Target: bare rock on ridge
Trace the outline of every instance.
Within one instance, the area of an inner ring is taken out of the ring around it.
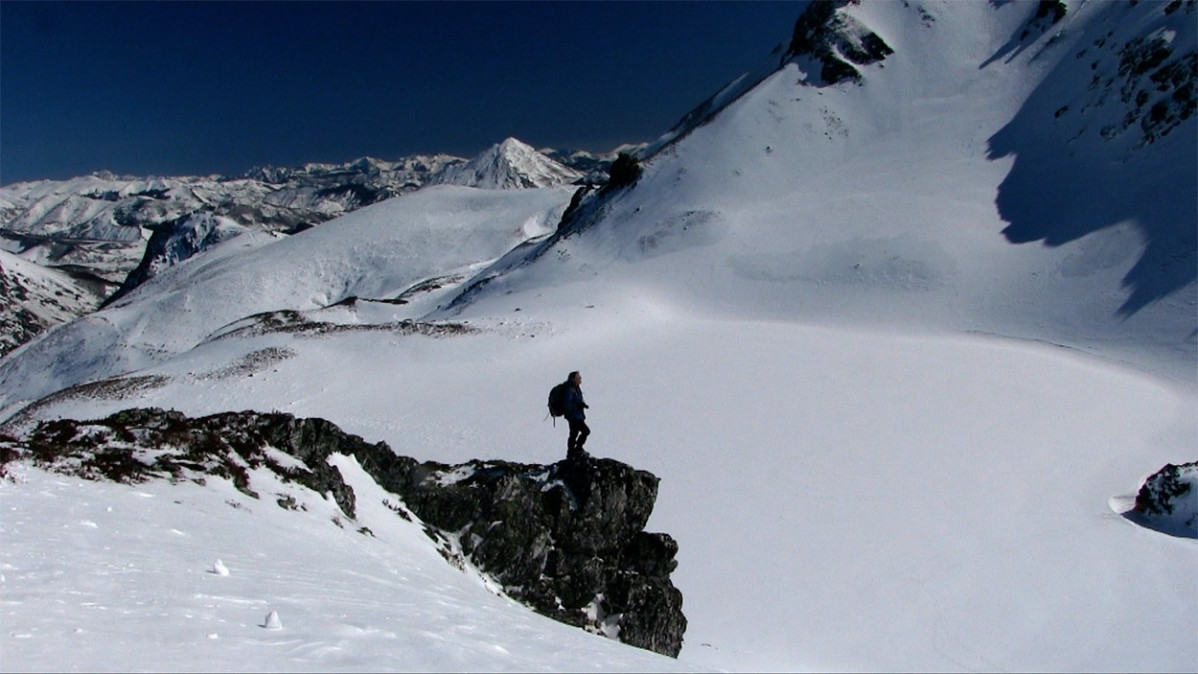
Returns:
[[[503,585],[509,595],[562,622],[620,638],[625,643],[672,656],[680,651],[687,622],[681,611],[682,595],[668,578],[676,566],[677,543],[668,534],[643,531],[657,496],[658,477],[609,458],[542,465],[476,461],[456,466],[422,464],[399,489],[409,507],[426,522],[458,536],[464,554]]]
[[[819,77],[825,85],[832,85],[845,80],[860,81],[861,75],[856,66],[863,66],[882,61],[894,51],[882,38],[852,17],[839,11],[845,6],[856,4],[858,0],[824,0],[810,3],[795,24],[792,39],[784,60],[807,56],[822,64]]]

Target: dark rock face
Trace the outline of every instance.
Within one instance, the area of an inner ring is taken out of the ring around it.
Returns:
[[[1126,105],[1126,112],[1119,125],[1111,125],[1103,129],[1104,138],[1111,138],[1137,125],[1142,133],[1139,146],[1149,145],[1164,137],[1191,117],[1198,106],[1198,52],[1191,50],[1179,54],[1172,48],[1170,41],[1159,35],[1147,35],[1128,42],[1119,52],[1118,74],[1122,81],[1118,82],[1120,99]]]
[[[1193,539],[1198,538],[1198,487],[1198,461],[1179,464],[1167,464],[1146,479],[1137,494],[1133,510],[1122,514],[1130,520],[1140,525],[1173,536]]]
[[[1124,517],[1140,526],[1183,539],[1198,539],[1198,468],[1198,460],[1179,464],[1167,463],[1155,473],[1148,476],[1136,495],[1136,505],[1129,511],[1123,513]]]
[[[588,459],[578,462],[561,462],[547,466],[496,462],[473,462],[459,466],[424,464],[410,474],[408,485],[396,485],[409,507],[426,522],[458,536],[464,554],[503,585],[509,594],[544,614],[566,623],[609,634],[618,633],[620,641],[672,656],[678,654],[687,622],[681,612],[682,595],[668,579],[676,564],[677,544],[670,535],[643,531],[656,499],[658,478],[611,459]]]
[[[670,580],[679,546],[668,534],[643,531],[656,500],[658,477],[609,458],[546,465],[475,461],[453,466],[398,456],[384,443],[371,444],[322,419],[298,419],[287,414],[227,413],[192,419],[173,411],[131,408],[99,421],[58,420],[41,423],[22,439],[0,437],[0,477],[12,461],[28,461],[40,467],[86,478],[135,483],[157,478],[203,482],[208,475],[229,478],[240,491],[257,499],[248,469],[267,468],[280,477],[332,498],[347,517],[355,518],[356,494],[327,459],[336,453],[354,457],[381,487],[400,496],[410,511],[420,517],[450,562],[457,551],[502,586],[507,594],[546,616],[656,652],[676,657],[681,648],[686,621],[681,611],[682,597]],[[277,449],[302,461],[303,467],[279,464],[266,449]],[[279,499],[279,507],[294,508],[296,504]]]
[[[152,231],[142,259],[138,266],[130,272],[119,289],[103,303],[104,307],[110,305],[165,269],[191,257],[243,231],[241,227],[230,227],[231,221],[223,222],[210,212],[196,212],[148,228]]]
[[[851,17],[838,11],[847,5],[857,4],[857,0],[818,0],[811,2],[796,22],[791,42],[785,58],[790,59],[800,56],[810,56],[822,64],[820,78],[828,86],[846,80],[858,81],[862,78],[856,67],[879,62],[893,53],[893,49],[875,33]]]
[[[1180,465],[1167,464],[1146,480],[1137,494],[1135,505],[1135,511],[1148,515],[1172,515],[1182,499],[1198,496],[1191,494],[1191,483],[1182,479],[1182,474],[1186,472],[1192,473],[1198,469],[1198,463],[1192,462]]]

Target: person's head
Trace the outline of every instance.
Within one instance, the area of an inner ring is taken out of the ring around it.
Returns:
[[[567,381],[575,386],[580,386],[582,379],[580,372],[576,371],[572,371],[568,376]]]

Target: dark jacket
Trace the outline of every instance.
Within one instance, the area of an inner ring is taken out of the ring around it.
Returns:
[[[588,406],[584,401],[582,392],[580,388],[573,386],[568,386],[564,397],[565,419],[572,421],[581,421],[585,419],[585,410]]]

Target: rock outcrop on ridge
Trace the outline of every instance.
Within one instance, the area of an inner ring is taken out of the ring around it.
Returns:
[[[681,612],[682,596],[668,578],[676,566],[677,543],[668,534],[643,531],[657,496],[658,477],[609,458],[543,465],[476,461],[456,466],[421,464],[396,485],[410,508],[426,522],[457,536],[462,551],[479,569],[495,578],[509,595],[562,622],[604,633],[631,645],[672,656],[679,653],[687,621]]]
[[[658,477],[609,458],[541,465],[482,460],[451,466],[397,455],[385,443],[369,443],[320,418],[299,419],[283,413],[230,412],[192,419],[179,412],[153,409],[129,409],[96,421],[57,420],[41,422],[21,439],[0,436],[0,477],[7,475],[11,464],[26,462],[42,468],[90,479],[135,483],[156,479],[203,483],[212,476],[228,479],[243,493],[261,499],[250,475],[265,468],[286,482],[298,484],[334,501],[347,518],[355,519],[358,497],[329,458],[338,454],[353,457],[378,484],[401,499],[406,507],[387,504],[401,518],[419,517],[446,560],[460,565],[464,558],[493,580],[507,595],[551,618],[672,657],[679,653],[687,622],[681,610],[682,595],[670,580],[679,546],[669,534],[644,532],[657,495]],[[294,498],[279,498],[278,506],[296,510]]]
[[[893,49],[879,36],[857,20],[839,10],[847,5],[857,4],[857,0],[833,0],[811,3],[797,21],[794,28],[792,40],[784,58],[788,60],[809,57],[819,64],[819,80],[824,85],[832,85],[846,80],[860,82],[861,74],[857,67],[877,63],[894,53]]]

